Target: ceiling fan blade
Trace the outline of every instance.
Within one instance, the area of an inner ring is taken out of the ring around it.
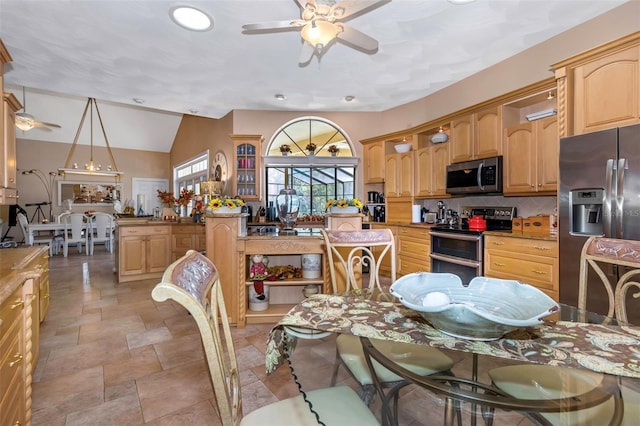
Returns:
[[[33,127],[35,130],[35,128],[49,132],[52,132],[52,129],[43,123],[39,122],[35,122]],[[61,126],[56,126],[59,127]]]
[[[306,23],[305,21],[298,19],[293,20],[272,21],[250,24],[246,24],[242,26],[243,30],[243,33],[250,32],[256,32],[274,30],[285,30],[296,29],[305,25]]]
[[[57,124],[44,122],[36,121],[34,124],[35,127],[48,127],[61,128],[61,126]]]
[[[343,0],[332,6],[331,10],[338,20],[344,20],[353,18],[356,16],[369,12],[371,9],[379,7],[391,1],[392,0]],[[344,10],[344,13],[339,13],[340,8]]]
[[[340,39],[355,47],[363,50],[369,52],[374,52],[378,50],[378,41],[360,31],[345,25],[338,24],[341,29],[337,36]]]
[[[299,64],[307,64],[312,58],[315,51],[315,47],[309,43],[305,41],[302,46],[299,59]]]

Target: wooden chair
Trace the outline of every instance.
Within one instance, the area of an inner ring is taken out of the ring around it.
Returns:
[[[76,244],[78,249],[78,253],[82,253],[82,244],[85,244],[85,251],[86,255],[89,255],[89,236],[88,227],[91,226],[91,218],[88,216],[81,213],[73,213],[63,216],[64,225],[65,225],[63,248],[63,254],[66,258],[68,254],[68,248],[70,244]]]
[[[585,243],[581,253],[580,266],[578,308],[582,311],[586,311],[589,271],[593,270],[600,278],[607,292],[609,300],[607,316],[622,322],[627,322],[627,292],[634,286],[640,289],[640,283],[629,280],[640,273],[640,242],[591,236]],[[488,373],[494,384],[505,392],[523,399],[556,400],[564,397],[585,401],[589,400],[588,393],[596,391],[603,383],[605,376],[601,374],[551,366],[517,365],[493,369]],[[572,425],[593,424],[609,424],[618,420],[621,415],[624,424],[636,424],[640,419],[640,389],[634,389],[631,383],[627,384],[623,382],[619,385],[625,407],[621,411],[619,402],[613,396],[606,401],[589,408],[564,413],[542,412],[538,413],[532,412],[527,415],[544,424],[568,424]],[[627,272],[621,273],[617,282],[612,282],[603,269],[602,264],[629,268]],[[640,295],[640,291],[633,295],[637,299]],[[640,308],[640,303],[636,303],[636,309]]]
[[[392,283],[396,279],[396,256],[394,236],[388,228],[379,230],[322,231],[328,258],[330,274],[334,293],[354,294],[363,297],[390,301],[395,299],[380,282],[380,267],[386,256],[389,261]],[[423,346],[385,341],[378,341],[378,348],[392,358],[394,354],[403,353],[401,363],[406,368],[421,376],[436,374],[450,374],[454,362],[438,349]],[[336,383],[339,368],[343,365],[361,386],[359,393],[364,402],[368,405],[372,400],[376,391],[375,384],[365,358],[359,337],[351,335],[339,335],[336,339],[337,353],[332,381],[332,385]],[[375,373],[384,386],[390,387],[407,383],[400,377],[374,361]],[[368,267],[368,274],[362,274],[363,267]],[[339,285],[346,286],[343,290]]]
[[[166,269],[161,282],[156,285],[152,291],[153,299],[161,302],[172,299],[187,309],[195,321],[200,332],[218,411],[223,426],[249,425],[318,425],[317,420],[302,396],[286,399],[260,408],[243,417],[240,377],[221,286],[217,269],[211,260],[195,251],[189,250],[185,255],[173,263]],[[344,386],[339,386],[307,392],[307,399],[312,402],[313,409],[325,424],[346,425],[373,425],[378,423],[375,417],[362,402],[351,388]]]
[[[111,253],[113,253],[114,230],[114,219],[111,214],[100,212],[95,212],[92,216],[92,226],[88,229],[91,229],[90,236],[90,254],[93,255],[94,247],[96,243],[104,243],[106,249]]]

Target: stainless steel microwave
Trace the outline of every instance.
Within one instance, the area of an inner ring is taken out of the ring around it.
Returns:
[[[502,194],[503,166],[502,156],[488,158],[475,160],[466,162],[456,163],[447,166],[446,192],[450,194]]]

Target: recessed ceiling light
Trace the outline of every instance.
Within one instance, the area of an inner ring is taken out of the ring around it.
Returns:
[[[282,94],[277,94],[273,96],[278,100],[282,101],[286,100],[286,96]]]
[[[144,100],[140,98],[132,98],[133,101],[138,104],[143,104],[144,102]]]
[[[355,98],[355,96],[349,95],[347,97],[346,95],[344,99],[346,102],[350,102],[354,100]]]
[[[213,20],[204,12],[195,8],[187,6],[175,6],[170,11],[170,16],[173,21],[180,26],[189,30],[196,31],[205,31],[210,30],[213,26]]]

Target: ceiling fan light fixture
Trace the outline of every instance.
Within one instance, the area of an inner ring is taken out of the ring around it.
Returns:
[[[318,20],[314,20],[303,27],[301,31],[301,36],[306,42],[319,49],[321,49],[326,46],[337,36],[339,29],[335,24],[326,21]]]
[[[35,126],[35,120],[33,116],[29,114],[25,113],[15,113],[15,124],[20,130],[25,131],[32,130]]]
[[[171,8],[170,12],[170,17],[176,24],[186,29],[193,31],[207,31],[213,28],[213,20],[204,12],[195,8],[187,6],[179,6]]]
[[[347,102],[350,102],[354,100],[355,98],[356,97],[352,95],[348,95],[343,99]]]
[[[276,100],[282,101],[286,100],[286,96],[283,94],[275,94],[274,96]]]

